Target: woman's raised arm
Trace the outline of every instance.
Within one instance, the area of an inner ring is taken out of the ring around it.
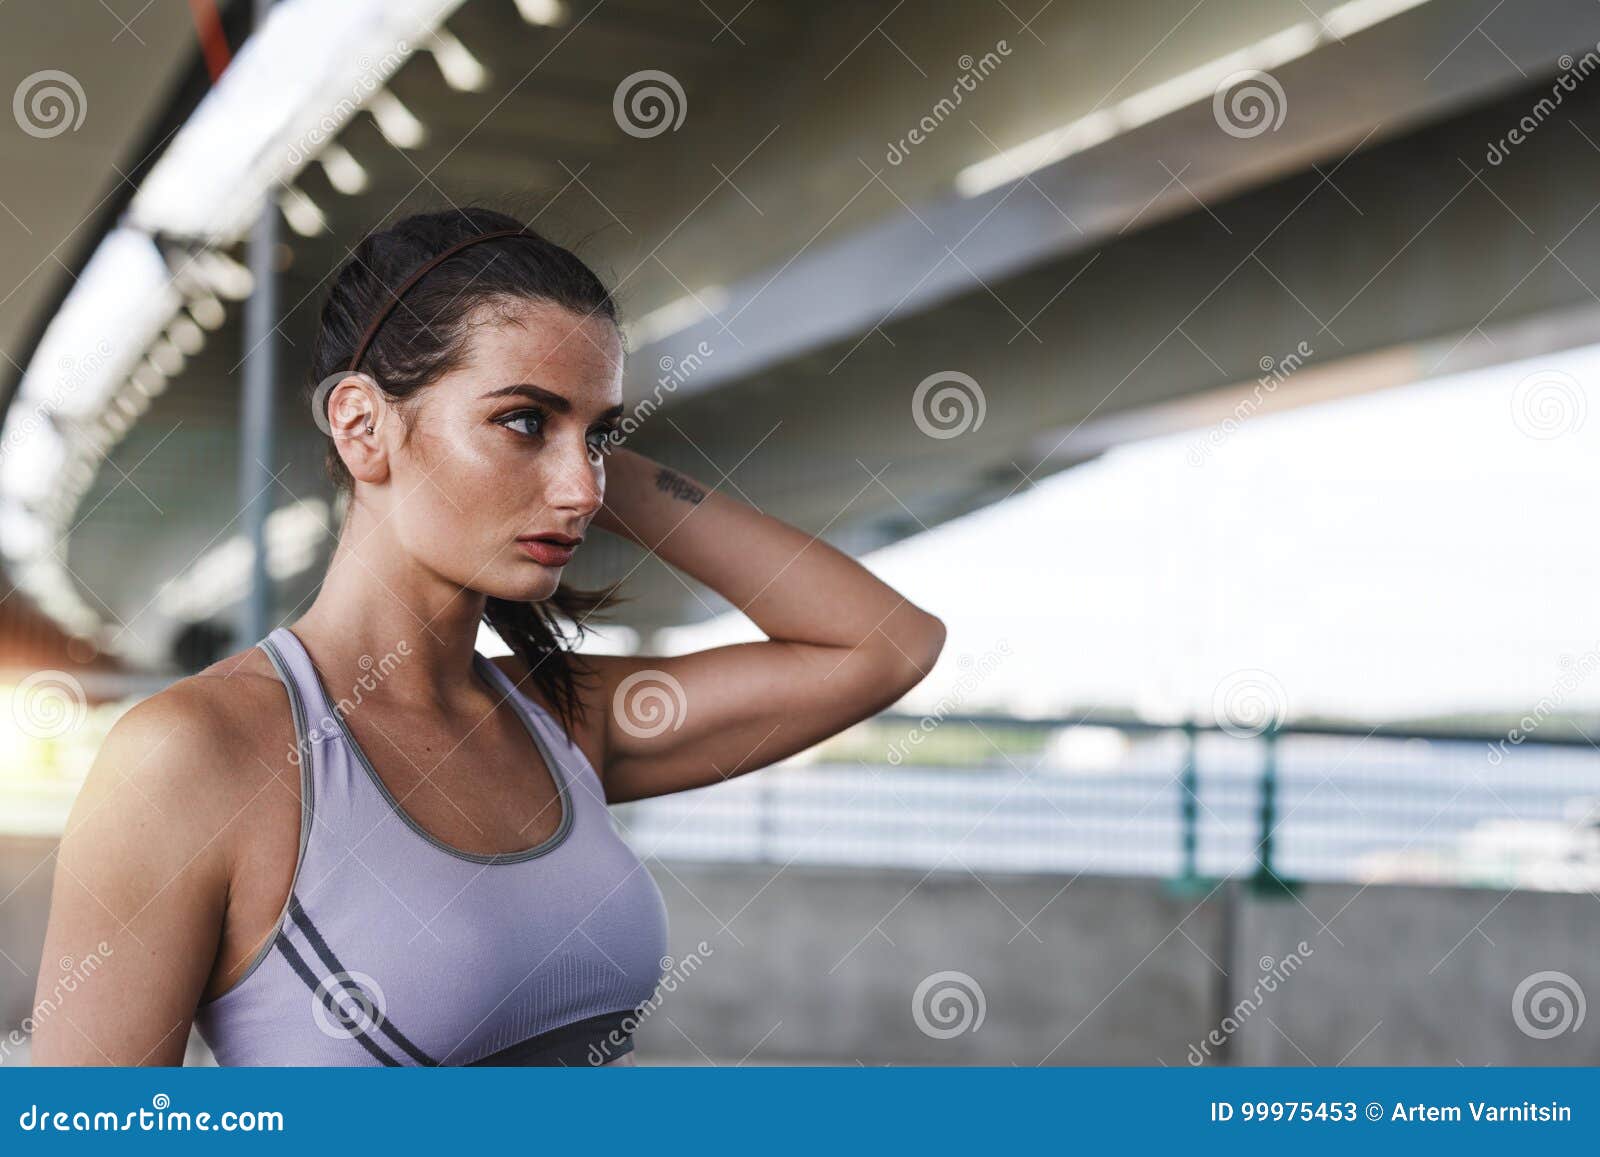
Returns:
[[[729,645],[675,657],[585,657],[601,681],[592,698],[609,714],[604,734],[602,778],[612,802],[675,792],[720,781],[794,754],[892,704],[926,675],[943,647],[945,627],[937,617],[914,605],[855,560],[821,541],[683,474],[621,449],[609,455],[606,503],[593,524],[629,538],[725,597],[769,637],[763,642]]]

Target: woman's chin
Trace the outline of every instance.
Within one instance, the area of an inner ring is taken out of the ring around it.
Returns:
[[[506,581],[489,585],[482,585],[481,577],[476,588],[487,597],[513,602],[537,602],[546,600],[554,594],[559,585],[563,571],[559,568],[544,567],[530,562],[524,564],[526,572]]]

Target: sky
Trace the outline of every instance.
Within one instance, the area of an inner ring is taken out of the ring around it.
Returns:
[[[949,637],[937,667],[900,705],[921,712],[943,699],[952,709],[1042,715],[1098,707],[1161,719],[1250,717],[1252,696],[1288,720],[1320,716],[1385,721],[1467,712],[1523,712],[1543,699],[1580,710],[1600,708],[1600,394],[1600,347],[1590,347],[1270,415],[1256,415],[1213,440],[1196,431],[1122,447],[1014,497],[862,558],[871,571],[946,622]],[[667,654],[762,636],[737,614],[664,633]]]

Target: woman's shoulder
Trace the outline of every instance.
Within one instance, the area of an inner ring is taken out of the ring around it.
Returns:
[[[51,928],[63,944],[81,937],[115,939],[120,960],[124,932],[139,946],[133,956],[156,970],[146,977],[160,998],[182,1004],[188,995],[173,996],[172,986],[201,985],[227,929],[245,872],[261,878],[293,851],[299,809],[297,772],[286,767],[292,754],[293,726],[285,693],[274,689],[252,657],[241,654],[143,699],[121,715],[104,740],[69,815],[57,851]],[[144,977],[143,964],[129,964]]]
[[[134,706],[119,723],[133,722],[141,730],[166,727],[178,742],[192,748],[220,742],[247,751],[275,738],[287,725],[292,737],[292,717],[283,685],[264,653],[257,647],[227,657],[194,674],[180,679]]]
[[[149,794],[158,808],[161,797],[183,802],[182,814],[201,821],[229,816],[272,781],[297,772],[292,758],[295,738],[287,695],[266,657],[257,647],[228,657],[139,701],[119,718],[105,738],[83,790],[90,796],[129,784]]]

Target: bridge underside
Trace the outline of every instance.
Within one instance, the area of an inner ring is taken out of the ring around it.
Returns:
[[[1600,90],[1582,81],[1545,106],[1564,52],[1581,58],[1600,40],[1600,9],[1574,2],[1424,4],[1341,35],[1332,4],[1261,4],[1251,17],[1114,3],[1055,3],[1024,28],[1002,5],[941,8],[941,21],[902,20],[870,5],[777,6],[722,28],[707,15],[665,21],[660,4],[604,5],[573,27],[529,33],[510,6],[466,2],[449,24],[496,78],[488,93],[451,92],[430,63],[412,60],[390,86],[432,131],[427,146],[404,153],[360,117],[339,138],[373,178],[362,196],[339,195],[314,168],[299,181],[329,225],[318,237],[293,237],[284,277],[279,506],[326,496],[321,441],[303,401],[305,355],[322,282],[374,220],[424,206],[488,199],[584,246],[635,320],[628,400],[663,399],[629,443],[854,552],[874,548],[991,503],[1127,440],[1215,423],[1274,374],[1263,408],[1298,405],[1599,339]],[[119,444],[78,507],[68,545],[69,568],[131,658],[162,663],[184,623],[151,598],[235,532],[240,321],[236,310]],[[1301,20],[1317,43],[1297,54],[1269,44],[1284,117],[1276,129],[1227,131],[1209,95],[1137,115],[1186,74],[1260,44]],[[673,73],[688,94],[683,127],[646,140],[619,133],[610,102],[617,78],[647,66]],[[624,621],[645,629],[700,619],[722,604],[651,561],[632,573]],[[1110,134],[985,191],[971,166],[1051,129],[1113,110]],[[599,541],[568,573],[580,585],[617,578],[639,559],[627,545]],[[916,401],[919,382],[946,379],[972,405],[956,437]],[[327,534],[278,591],[283,612],[308,598],[332,540]],[[932,113],[972,57],[997,61],[950,116]],[[917,144],[906,131],[935,115]],[[548,191],[507,201],[504,189]]]

